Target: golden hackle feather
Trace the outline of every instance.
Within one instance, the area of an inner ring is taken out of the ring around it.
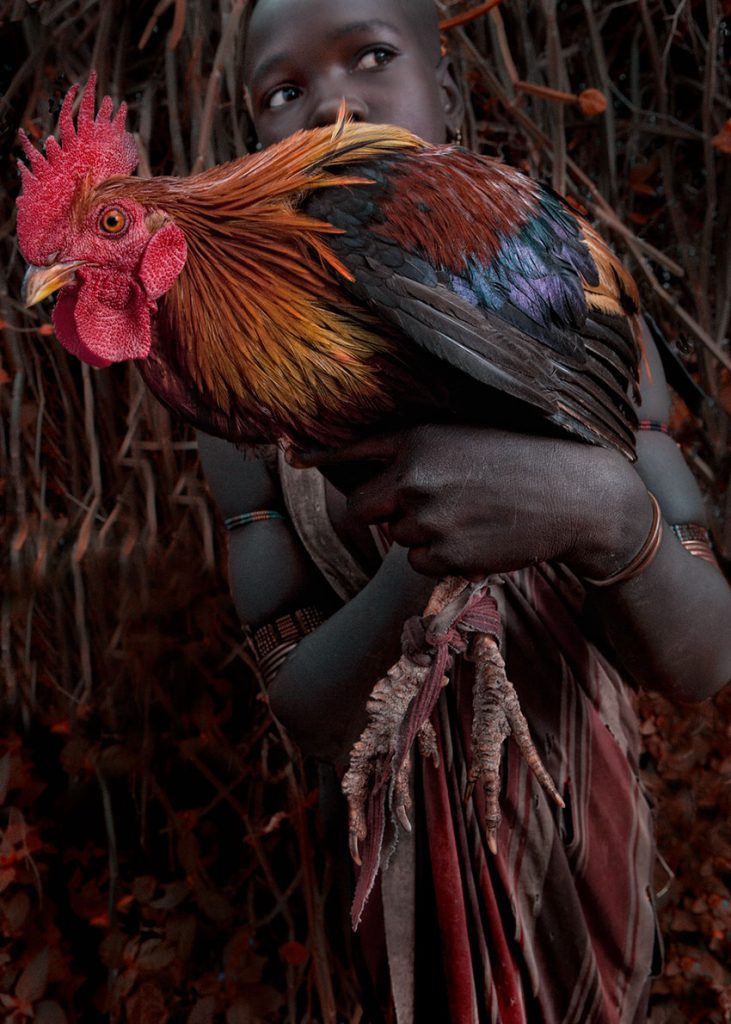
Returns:
[[[639,293],[635,282],[598,232],[587,220],[581,219],[581,232],[597,268],[600,282],[594,286],[583,280],[583,287],[589,306],[601,313],[623,317],[640,308]],[[630,320],[635,328],[638,340],[641,339],[637,318]]]
[[[350,123],[341,118],[336,125],[295,134],[278,146],[187,178],[115,179],[95,189],[93,200],[127,197],[153,210],[163,211],[183,231],[188,248],[187,262],[176,284],[160,302],[159,343],[174,345],[175,355],[195,386],[225,412],[239,406],[270,408],[274,421],[305,433],[323,408],[348,409],[350,396],[363,413],[382,406],[384,398],[375,385],[372,355],[388,350],[380,321],[357,306],[348,306],[337,284],[337,275],[352,281],[352,275],[330,249],[326,240],[340,229],[304,214],[297,207],[309,192],[334,186],[370,187],[367,179],[329,172],[379,155],[422,148],[425,144],[408,132],[393,127]],[[320,384],[313,394],[312,380]]]

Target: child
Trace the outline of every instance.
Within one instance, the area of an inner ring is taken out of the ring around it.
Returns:
[[[464,767],[469,757],[469,681],[459,665],[433,717],[441,750],[441,767],[415,766],[415,832],[403,838],[366,910],[360,933],[375,978],[386,961],[391,974],[381,1008],[403,1022],[644,1021],[656,944],[652,891],[653,843],[649,810],[638,779],[632,685],[648,685],[680,700],[704,700],[731,677],[731,593],[718,569],[688,553],[667,525],[655,558],[638,576],[601,589],[581,583],[582,578],[607,578],[632,561],[651,528],[649,489],[657,496],[667,523],[704,522],[702,500],[676,447],[663,431],[641,433],[636,467],[617,454],[582,444],[459,425],[426,425],[395,436],[375,438],[337,454],[343,461],[370,460],[379,470],[346,499],[315,470],[293,470],[273,458],[254,459],[219,441],[200,436],[201,456],[212,489],[230,528],[230,576],[234,599],[260,657],[273,711],[305,752],[341,766],[365,724],[365,704],[373,684],[397,658],[402,622],[422,609],[437,575],[501,573],[506,660],[539,752],[567,802],[562,813],[550,804],[510,742],[507,748],[497,856],[487,854],[481,816],[482,793],[464,803]],[[252,13],[244,62],[250,108],[261,145],[267,146],[296,130],[333,122],[343,97],[355,119],[399,124],[438,144],[456,137],[463,111],[449,60],[441,56],[436,11],[430,0],[259,0]],[[647,341],[652,380],[644,379],[641,420],[664,421],[669,401],[655,351]],[[387,522],[395,543],[382,559],[376,522]]]

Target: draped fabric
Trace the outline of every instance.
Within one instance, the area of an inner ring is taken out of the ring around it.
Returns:
[[[414,772],[415,833],[401,836],[393,858],[366,908],[361,941],[380,946],[391,967],[392,1004],[398,1024],[435,1020],[463,1024],[635,1024],[646,1019],[651,967],[657,943],[652,883],[654,857],[651,812],[639,779],[637,722],[632,691],[613,664],[589,638],[582,618],[583,588],[564,567],[544,564],[508,574],[494,590],[506,626],[503,653],[539,753],[567,803],[563,811],[555,806],[535,780],[511,739],[505,744],[497,856],[489,853],[483,826],[483,798],[478,785],[468,803],[463,798],[470,753],[472,675],[468,663],[457,664],[432,716],[441,755],[439,768],[425,761]],[[311,556],[332,575],[340,542],[322,521],[325,500],[318,502],[317,529],[312,528],[313,503],[301,506],[297,497],[302,472],[282,467],[281,477],[289,510]]]
[[[545,565],[509,574],[502,586],[506,664],[542,759],[565,799],[566,810],[556,808],[531,774],[512,740],[506,744],[497,857],[490,856],[483,831],[481,792],[466,806],[461,797],[470,750],[471,705],[467,673],[459,670],[439,705],[438,734],[443,763],[438,771],[426,763],[422,771],[425,831],[433,864],[434,896],[444,946],[451,1005],[464,1007],[452,1018],[455,1022],[488,1021],[495,1024],[606,1024],[644,1021],[655,938],[652,880],[654,860],[651,813],[638,777],[637,725],[631,693],[611,663],[587,640],[579,626],[581,591],[568,572]],[[469,1016],[465,993],[471,986],[474,1010]],[[466,955],[470,964],[469,978],[458,965]]]

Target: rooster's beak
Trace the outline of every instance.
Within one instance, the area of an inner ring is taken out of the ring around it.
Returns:
[[[42,300],[63,286],[73,283],[76,269],[84,261],[74,261],[65,263],[57,263],[50,266],[41,267],[30,264],[27,268],[22,285],[21,294],[22,300],[27,308]]]

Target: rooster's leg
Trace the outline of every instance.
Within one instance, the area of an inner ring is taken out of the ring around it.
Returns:
[[[425,609],[423,619],[428,625],[428,641],[409,621],[404,628],[402,657],[373,688],[367,707],[369,723],[351,751],[350,764],[341,784],[349,804],[351,852],[356,863],[360,863],[360,847],[368,832],[366,807],[374,787],[387,787],[389,806],[404,828],[410,828],[407,812],[410,803],[408,789],[410,740],[417,736],[421,752],[438,763],[437,741],[428,719],[447,676],[435,669],[435,649],[444,645],[449,633],[451,644],[461,627],[472,638],[471,655],[476,665],[472,736],[472,757],[468,777],[468,796],[477,780],[482,780],[486,799],[486,824],[489,849],[496,851],[496,833],[500,820],[499,801],[501,756],[503,739],[512,734],[530,768],[557,804],[564,805],[534,746],[514,688],[506,677],[505,666],[497,644],[490,634],[468,632],[475,627],[459,623],[465,608],[477,591],[485,591],[485,581],[475,584],[458,577],[447,577],[437,584]]]
[[[525,760],[543,787],[561,808],[564,804],[531,739],[527,722],[521,710],[517,693],[507,678],[503,659],[496,641],[488,634],[476,634],[472,642],[471,657],[476,666],[473,702],[472,753],[468,776],[468,797],[478,779],[482,781],[486,801],[485,818],[488,845],[492,853],[497,852],[496,835],[501,818],[499,807],[500,769],[503,740],[512,734]]]
[[[389,785],[382,777],[384,771],[394,771],[390,806],[404,828],[410,828],[407,813],[410,802],[408,791],[409,757],[405,756],[403,764],[390,766],[396,752],[408,710],[432,670],[432,657],[424,650],[416,650],[410,623],[406,623],[402,641],[404,652],[397,663],[375,685],[367,704],[368,724],[351,751],[349,767],[342,781],[342,789],[348,800],[350,848],[354,861],[360,864],[360,847],[367,834],[367,804],[373,785]],[[433,590],[424,613],[425,618],[438,616],[445,611],[451,613],[450,604],[455,606],[455,614],[459,614],[461,597],[470,587],[466,580],[455,577],[448,577],[440,581]],[[421,753],[438,762],[436,740],[427,715],[416,732]],[[440,686],[447,682],[446,676],[439,680]]]
[[[366,808],[372,785],[384,783],[378,777],[383,765],[389,763],[395,751],[400,730],[408,708],[429,672],[430,664],[418,665],[406,653],[399,660],[375,686],[368,701],[367,710],[369,718],[368,724],[351,750],[349,767],[342,781],[342,789],[348,800],[350,848],[354,861],[360,865],[360,846],[367,834]],[[394,782],[393,805],[400,821],[406,826],[408,822],[406,812],[410,802],[408,794],[408,776],[403,767],[397,767]]]

